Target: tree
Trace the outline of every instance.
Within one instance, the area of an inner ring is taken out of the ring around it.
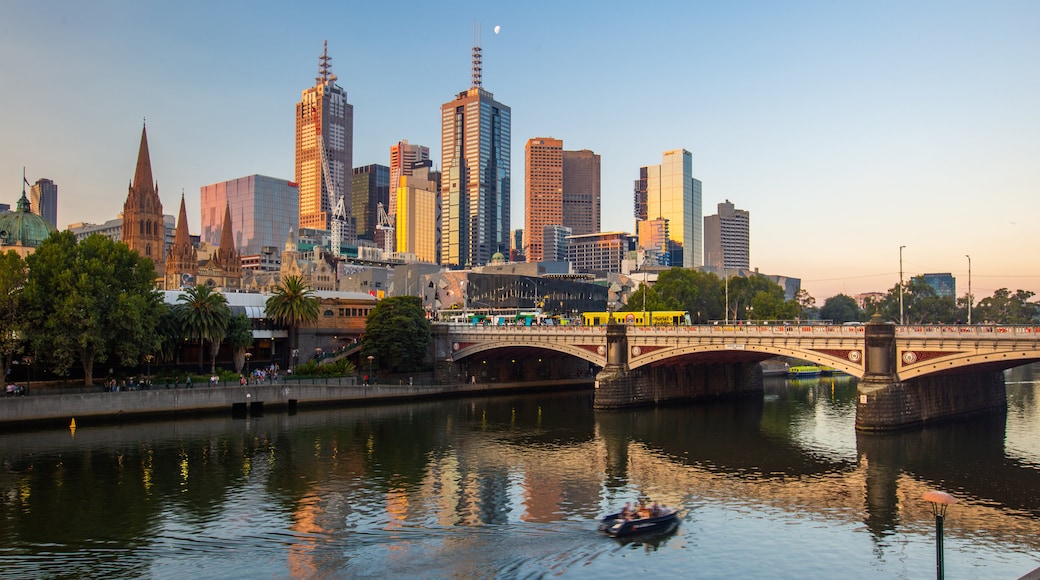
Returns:
[[[198,341],[199,354],[198,359],[199,372],[203,371],[203,349],[205,340],[211,343],[211,372],[215,374],[215,358],[225,334],[231,314],[226,298],[205,285],[198,285],[187,289],[185,293],[179,296],[176,308],[177,317],[187,338]]]
[[[284,325],[289,327],[291,345],[294,350],[298,350],[298,330],[299,326],[316,322],[319,318],[320,302],[306,285],[301,277],[293,275],[285,278],[265,303],[267,316]]]
[[[844,294],[839,294],[826,299],[823,306],[820,310],[820,317],[825,320],[830,320],[838,324],[857,321],[861,319],[861,311],[854,298]]]
[[[93,384],[93,365],[113,359],[124,365],[139,364],[144,356],[155,351],[159,343],[156,330],[163,307],[161,297],[154,287],[156,273],[151,260],[141,256],[124,245],[99,235],[93,235],[78,243],[70,231],[52,233],[25,261],[28,269],[23,295],[25,300],[26,334],[37,360],[48,363],[57,374],[64,374],[77,361],[81,363],[87,387]]]
[[[231,318],[228,326],[228,330],[226,334],[226,340],[233,352],[235,368],[235,373],[241,373],[245,358],[246,349],[253,344],[252,325],[250,319],[244,314],[238,314]]]
[[[432,341],[429,321],[426,317],[420,297],[410,296],[397,296],[380,300],[367,319],[364,340],[361,351],[361,357],[366,360],[368,356],[374,356],[380,369],[389,369],[395,372],[406,372],[421,369],[428,348]]]
[[[1027,302],[1036,294],[1031,291],[1018,290],[1013,294],[1006,288],[1001,288],[995,292],[993,296],[981,300],[973,311],[973,319],[998,324],[1030,324],[1036,320],[1040,311],[1040,304]]]
[[[14,358],[23,348],[24,328],[20,305],[27,274],[25,263],[15,251],[11,250],[0,255],[0,364],[5,371],[10,368]]]

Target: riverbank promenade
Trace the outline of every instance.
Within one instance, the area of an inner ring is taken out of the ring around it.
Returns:
[[[589,378],[582,379],[501,383],[497,382],[438,385],[424,384],[409,384],[405,379],[396,384],[361,384],[353,378],[329,379],[320,378],[312,380],[212,387],[205,385],[192,388],[166,388],[154,386],[149,390],[101,392],[99,387],[66,387],[35,390],[31,396],[0,397],[0,429],[29,424],[69,425],[73,419],[80,425],[92,420],[105,421],[122,418],[199,413],[242,412],[257,413],[272,409],[358,404],[373,404],[398,400],[459,396],[478,396],[486,394],[560,388],[578,388],[591,385]]]

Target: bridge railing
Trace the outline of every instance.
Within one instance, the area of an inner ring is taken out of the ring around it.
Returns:
[[[706,325],[648,326],[627,325],[629,334],[637,336],[641,334],[663,335],[746,336],[843,336],[850,337],[863,336],[866,325],[789,324],[713,324]],[[898,338],[928,337],[997,339],[1008,338],[1040,338],[1040,326],[1036,325],[911,325],[895,326],[895,332]],[[463,323],[433,323],[437,325],[450,327],[452,333],[504,333],[535,334],[604,334],[607,326],[573,325],[537,325],[533,326],[513,325],[474,325]]]

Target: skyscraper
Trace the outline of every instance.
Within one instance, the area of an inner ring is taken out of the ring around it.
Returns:
[[[353,221],[350,217],[353,125],[353,106],[348,103],[346,90],[336,84],[337,76],[330,74],[326,40],[324,52],[319,59],[319,74],[315,79],[315,85],[303,91],[296,108],[295,180],[299,188],[299,227],[332,231],[332,213],[341,198],[345,206],[346,217],[344,221],[343,242],[353,244],[356,240]]]
[[[692,177],[692,154],[684,149],[675,149],[662,153],[662,164],[640,168],[640,179],[636,181],[636,201],[635,206],[637,219],[664,219],[668,221],[667,229],[669,238],[669,263],[674,266],[681,266],[687,268],[700,266],[703,260],[702,241],[702,201],[701,182]],[[645,199],[645,214],[641,217],[643,199]]]
[[[51,224],[56,226],[57,216],[57,201],[58,189],[56,184],[52,180],[43,178],[36,181],[30,188],[30,199],[32,212],[48,220]]]
[[[527,238],[525,242],[525,253],[528,262],[539,262],[544,260],[544,229],[547,225],[563,225],[563,141],[551,138],[534,138],[528,140],[525,147],[525,221],[524,228]]]
[[[563,150],[563,220],[562,225],[571,229],[574,235],[589,234],[599,232],[601,228],[601,207],[600,203],[601,193],[600,156],[589,149],[575,151]]]
[[[298,212],[299,193],[295,184],[287,180],[259,175],[252,175],[201,187],[200,191],[201,209],[201,240],[213,245],[223,244],[224,228],[223,219],[226,208],[230,208],[234,234],[233,239],[234,245],[242,256],[255,256],[261,254],[265,248],[280,248],[290,229],[295,228]]]
[[[481,48],[474,45],[472,84],[468,90],[459,93],[453,100],[442,105],[441,264],[467,266],[485,265],[495,252],[508,253],[510,224],[510,108],[496,101],[492,93],[481,87]]]
[[[397,193],[397,201],[395,223],[396,245],[397,253],[413,255],[418,261],[435,263],[437,255],[436,240],[437,227],[436,218],[436,205],[439,173],[431,171],[429,159],[413,163],[407,174],[401,176]]]
[[[730,200],[718,204],[718,214],[704,217],[704,240],[705,248],[704,265],[711,266],[722,271],[736,269],[749,269],[749,211],[736,209]]]
[[[123,225],[122,242],[140,255],[151,259],[159,274],[163,271],[165,239],[165,225],[162,206],[158,193],[158,185],[153,180],[146,130],[143,125],[137,163],[123,211]]]
[[[386,208],[391,198],[391,169],[385,165],[374,164],[365,166],[352,168],[352,194],[351,212],[356,221],[357,237],[365,239],[375,241],[376,245],[383,247],[383,242],[381,234],[376,228],[378,224],[377,207],[380,202]]]
[[[600,156],[589,150],[573,151],[563,150],[563,140],[539,137],[528,140],[525,149],[526,172],[525,219],[525,228],[528,238],[525,242],[528,261],[552,260],[545,248],[548,243],[545,237],[546,226],[561,226],[569,229],[575,235],[597,233],[600,228]]]

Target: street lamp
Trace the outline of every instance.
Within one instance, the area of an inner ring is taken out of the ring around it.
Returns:
[[[375,357],[372,355],[368,355],[367,358],[369,367],[369,382],[371,379],[373,368],[373,362]],[[368,381],[366,381],[366,385],[367,383]]]
[[[150,354],[145,355],[146,363],[146,389],[150,387],[150,364],[155,355]]]
[[[899,247],[900,262],[899,269],[899,295],[900,317],[899,321],[900,325],[904,325],[904,313],[903,290],[903,250],[906,246],[904,245]]]
[[[923,499],[931,503],[933,513],[935,517],[936,527],[936,576],[937,580],[943,580],[944,576],[943,547],[943,525],[948,505],[957,504],[959,500],[947,493],[934,490],[928,492],[923,495]]]
[[[966,254],[965,256],[968,260],[968,285],[967,308],[967,324],[971,325],[972,302],[973,302],[971,279],[971,256]]]
[[[249,367],[249,362],[253,353],[247,351],[244,355],[245,359],[245,377],[248,384],[249,381],[250,374]]]

